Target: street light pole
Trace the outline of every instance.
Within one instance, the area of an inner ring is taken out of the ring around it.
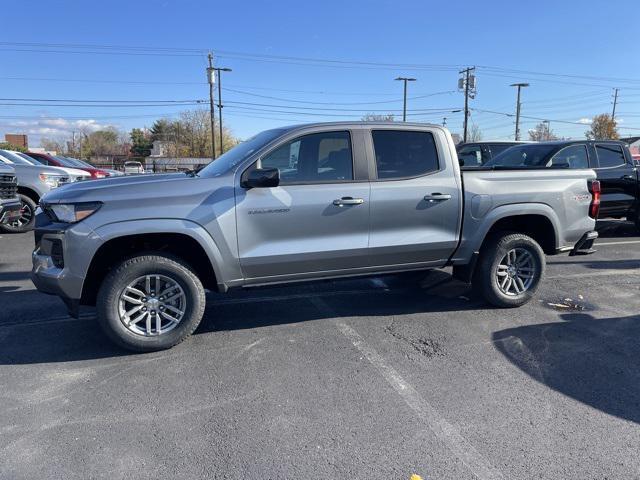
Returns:
[[[528,87],[530,83],[516,83],[509,85],[513,87],[517,87],[517,94],[516,115],[515,138],[516,141],[520,140],[520,130],[519,125],[521,105],[521,100],[520,102],[521,94],[521,87]]]
[[[220,150],[220,154],[224,153],[223,138],[223,133],[222,110],[223,106],[221,96],[221,72],[230,72],[233,70],[229,68],[221,68],[219,67],[214,69],[217,73],[218,77],[218,99],[219,121],[219,130]]]
[[[214,129],[215,121],[214,96],[215,70],[213,66],[213,56],[211,52],[208,55],[208,59],[207,78],[209,86],[210,106],[210,116],[212,155],[212,160],[215,160],[215,127]]]
[[[405,77],[398,77],[394,80],[399,81],[403,81],[404,85],[403,93],[403,122],[406,122],[406,116],[407,96],[407,82],[413,81],[417,81],[416,80],[415,78]]]

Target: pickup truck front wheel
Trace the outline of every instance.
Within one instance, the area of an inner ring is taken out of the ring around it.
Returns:
[[[197,328],[204,314],[205,302],[204,288],[196,275],[187,264],[176,258],[162,255],[141,255],[123,261],[107,275],[99,290],[97,298],[97,312],[100,325],[110,339],[120,346],[129,350],[143,352],[160,350],[170,348],[184,340]]]
[[[489,238],[481,253],[478,267],[474,279],[474,285],[488,302],[498,307],[508,308],[521,306],[529,301],[535,293],[543,276],[545,268],[545,256],[543,250],[537,242],[527,235],[515,233],[502,233]]]
[[[22,205],[19,217],[11,222],[0,226],[0,230],[9,233],[22,233],[30,231],[33,229],[35,222],[35,213],[37,206],[33,200],[27,196],[19,193],[19,198]]]

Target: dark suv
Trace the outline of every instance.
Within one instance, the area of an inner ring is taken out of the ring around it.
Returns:
[[[498,168],[502,167],[543,168],[562,168],[583,169],[590,168],[595,170],[602,190],[600,218],[624,218],[634,222],[640,231],[640,188],[637,167],[626,144],[619,141],[602,141],[572,140],[524,144],[513,146],[485,163],[484,167]]]
[[[470,167],[482,165],[512,146],[524,144],[528,142],[510,141],[479,141],[477,142],[470,142],[457,145],[457,152],[459,160],[461,166],[466,166]]]

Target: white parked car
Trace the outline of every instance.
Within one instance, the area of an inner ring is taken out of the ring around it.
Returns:
[[[143,165],[140,162],[136,161],[128,161],[124,163],[124,171],[125,175],[132,174],[144,174],[145,172]]]
[[[22,159],[32,165],[42,166],[43,164],[36,159],[17,151],[5,150],[0,150],[0,154],[13,163],[21,163],[18,159]],[[91,174],[83,170],[69,167],[54,167],[58,169],[65,171],[69,176],[71,182],[91,179]]]

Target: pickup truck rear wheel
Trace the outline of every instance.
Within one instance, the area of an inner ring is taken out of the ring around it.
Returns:
[[[198,327],[204,313],[205,303],[204,289],[200,281],[190,267],[179,259],[163,255],[141,255],[123,261],[107,275],[98,292],[97,301],[98,321],[109,338],[120,346],[129,350],[144,352],[171,348],[185,339]]]
[[[545,255],[539,244],[529,236],[517,233],[502,233],[489,238],[482,251],[474,280],[474,285],[488,302],[499,307],[518,307],[528,302],[536,292],[545,270]]]

